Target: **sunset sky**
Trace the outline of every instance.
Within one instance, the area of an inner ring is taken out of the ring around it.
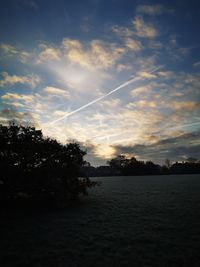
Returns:
[[[120,153],[130,156],[134,156],[139,160],[152,160],[157,163],[163,164],[166,158],[173,160],[184,160],[189,157],[200,158],[200,1],[196,0],[153,1],[113,0],[56,0],[1,0],[0,14],[0,122],[4,123],[15,118],[21,122],[28,121],[33,123],[38,128],[42,129],[44,134],[55,138],[64,143],[68,140],[78,141],[88,152],[88,160],[94,165],[105,164],[108,159]]]

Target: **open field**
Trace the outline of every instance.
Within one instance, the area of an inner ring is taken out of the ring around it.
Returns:
[[[27,212],[23,214],[2,214],[0,222],[0,267],[13,266],[47,267],[104,266],[200,266],[200,175],[184,175],[172,176],[115,177],[93,178],[94,180],[103,181],[102,186],[90,190],[89,197],[83,199],[80,205],[63,210],[39,212]]]

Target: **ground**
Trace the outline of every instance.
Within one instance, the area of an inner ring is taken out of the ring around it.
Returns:
[[[0,267],[28,266],[33,267],[58,267],[101,266],[105,267],[120,266],[200,266],[200,175],[183,175],[175,176],[166,176],[126,177],[115,177],[93,178],[103,182],[101,186],[90,190],[88,198],[83,198],[81,204],[66,209],[17,213],[2,214],[0,224]]]

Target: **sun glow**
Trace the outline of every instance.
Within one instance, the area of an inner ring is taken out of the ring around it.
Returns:
[[[114,148],[115,147],[113,147],[108,144],[100,144],[96,146],[95,151],[95,155],[98,157],[102,157],[106,159],[108,159],[112,157],[113,155],[114,157],[115,152],[116,152]]]
[[[87,82],[88,81],[89,81],[90,76],[88,72],[84,70],[79,67],[70,66],[66,64],[56,64],[56,66],[50,67],[51,72],[55,74],[58,78],[58,81],[68,86],[69,87],[77,90],[82,88],[81,86]]]

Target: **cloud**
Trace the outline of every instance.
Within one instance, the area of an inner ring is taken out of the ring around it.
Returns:
[[[143,18],[140,16],[135,16],[137,17],[133,20],[133,24],[136,31],[136,35],[139,37],[146,38],[156,38],[154,37],[158,36],[158,32],[152,24],[144,22]]]
[[[137,97],[141,95],[144,95],[150,92],[149,91],[151,88],[148,86],[140,86],[142,87],[138,87],[130,91],[130,95],[133,97]]]
[[[189,101],[173,100],[179,98],[177,97],[181,97],[184,95],[177,93],[179,92],[173,92],[172,94],[170,91],[168,96],[166,96],[159,94],[150,94],[153,88],[150,84],[149,86],[140,87],[132,90],[130,93],[134,100],[137,96],[137,101],[127,104],[127,107],[132,107],[141,109],[145,110],[145,108],[156,108],[161,110],[164,109],[169,109],[174,112],[178,112],[181,111],[182,113],[182,117],[184,117],[184,112],[189,111],[191,112],[196,110],[200,110],[200,103],[195,101]],[[178,117],[178,120],[181,121],[181,114],[176,113]]]
[[[66,98],[70,98],[70,95],[68,91],[55,87],[48,86],[43,89],[44,92],[49,94],[51,95],[58,96]]]
[[[115,145],[114,148],[116,150],[116,154],[126,154],[131,156],[134,155],[139,158],[144,160],[148,160],[153,159],[154,161],[162,164],[166,158],[170,158],[172,161],[183,160],[186,158],[191,157],[200,158],[200,132],[195,132],[193,133],[185,133],[181,135],[172,138],[168,138],[160,140],[151,144],[120,145]]]
[[[153,79],[158,77],[154,74],[149,72],[144,71],[140,71],[136,74],[139,75],[141,78],[146,79]]]
[[[138,13],[150,15],[159,15],[163,13],[164,9],[162,5],[158,4],[154,5],[139,5],[136,10]]]
[[[12,107],[18,108],[19,111],[25,110],[29,112],[33,113],[35,119],[42,129],[44,125],[40,124],[40,121],[47,121],[53,118],[51,117],[55,115],[55,110],[59,108],[58,107],[63,105],[62,99],[64,101],[69,98],[67,92],[63,92],[64,90],[62,92],[59,90],[55,90],[59,88],[46,88],[49,93],[37,94],[39,93],[31,94],[30,94],[7,93],[1,96],[2,104],[3,102],[4,106]],[[59,98],[55,104],[55,99],[51,96],[53,95],[54,96],[55,94],[59,96]],[[57,136],[59,139],[59,132]]]
[[[35,119],[34,114],[33,114],[29,112],[20,112],[12,108],[7,108],[0,110],[0,123],[2,124],[6,124],[11,121],[15,120],[20,123],[22,124],[26,123],[29,123],[35,126],[37,126],[37,123]]]
[[[22,63],[27,63],[27,62],[30,57],[30,53],[27,52],[23,50],[19,50],[13,46],[9,44],[1,43],[0,46],[0,50],[3,56],[8,57],[12,57],[16,58]]]
[[[151,68],[156,67],[156,64],[157,56],[154,52],[154,54],[149,56],[139,55],[141,56],[137,58],[136,61],[136,62],[140,69],[153,69]]]
[[[41,63],[47,61],[60,60],[61,56],[60,50],[53,47],[49,45],[44,44],[40,44],[39,47],[42,51],[39,53],[36,63],[40,64]]]
[[[98,158],[110,159],[110,158],[115,156],[116,152],[115,148],[110,145],[106,144],[96,144],[93,149],[93,155]]]
[[[192,48],[186,47],[179,47],[177,51],[178,51],[181,56],[187,56],[189,53],[191,49]]]
[[[128,153],[127,147],[131,146],[130,153],[134,153],[140,158],[157,160],[177,154],[187,150],[186,146],[190,136],[184,137],[184,142],[179,138],[176,144],[173,139],[170,147],[170,138],[179,136],[186,130],[198,128],[199,108],[198,100],[200,93],[199,88],[200,76],[197,72],[193,74],[181,72],[174,72],[164,69],[152,73],[148,70],[156,68],[158,62],[162,62],[162,57],[166,58],[167,45],[180,55],[187,52],[178,45],[176,38],[171,38],[171,42],[161,44],[156,37],[159,33],[156,27],[146,20],[151,17],[141,15],[158,15],[159,11],[142,7],[128,27],[114,26],[106,41],[98,40],[85,41],[76,39],[66,38],[60,45],[50,44],[41,44],[30,55],[34,58],[33,62],[41,64],[38,68],[42,70],[41,75],[48,80],[35,91],[33,96],[28,94],[24,87],[22,94],[17,94],[14,88],[11,93],[5,92],[1,99],[3,105],[16,107],[21,111],[27,110],[34,112],[34,118],[40,123],[41,127],[48,136],[53,136],[64,142],[69,138],[73,139],[78,134],[79,141],[86,142],[89,138],[93,142],[90,148],[90,156],[98,160],[112,157],[116,153],[120,151]],[[37,79],[33,82],[35,76],[31,74],[26,76],[9,74],[4,71],[0,82],[0,86],[4,87],[19,84],[31,84],[33,88],[40,83]],[[132,86],[104,99],[100,98],[132,73],[141,78],[136,84],[136,89]],[[102,99],[94,105],[90,105],[80,113],[73,113],[73,117],[68,117],[59,122],[57,127],[51,126],[47,127],[47,122],[63,117],[97,98]],[[0,47],[5,55],[19,58],[21,51],[12,46],[5,45]],[[21,116],[23,112],[4,111],[4,118]],[[191,137],[194,143],[189,142],[193,149],[199,140]],[[168,147],[161,140],[167,140]],[[193,65],[198,68],[198,61]],[[29,56],[24,54],[25,59]],[[187,126],[190,122],[191,128]]]
[[[8,55],[12,56],[10,55],[14,55],[18,54],[18,50],[13,46],[9,44],[1,43],[0,46],[0,48],[4,54]]]
[[[164,46],[162,42],[161,44],[161,42],[154,39],[150,39],[148,43],[146,44],[146,48],[148,48],[154,50],[156,54],[157,53],[158,55],[159,51],[160,50],[164,47],[162,46]]]
[[[116,46],[115,44],[111,43],[105,43],[99,40],[94,40],[90,42],[89,47],[85,47],[80,41],[76,40],[68,39],[64,39],[63,41],[63,45],[67,59],[72,62],[90,70],[93,70],[94,68],[99,69],[108,69],[115,65],[115,64],[120,58],[124,53],[125,51],[124,49]]]
[[[191,111],[196,109],[200,109],[200,103],[193,101],[172,101],[172,104],[171,102],[170,107],[176,110],[183,110],[183,109]]]
[[[11,102],[13,103],[9,103],[12,107],[17,108],[21,108],[25,107],[25,105],[21,103],[17,102]]]
[[[183,134],[183,131],[174,131],[171,133],[166,134],[160,126],[161,122],[166,123],[167,118],[159,113],[156,109],[152,109],[152,112],[145,111],[143,108],[125,107],[118,105],[117,101],[113,101],[113,105],[110,106],[109,103],[105,103],[104,109],[101,113],[97,113],[96,108],[92,111],[84,113],[73,119],[73,122],[68,121],[59,125],[58,127],[52,129],[55,136],[60,136],[61,140],[66,140],[66,137],[73,139],[77,132],[79,132],[78,141],[84,143],[89,150],[89,160],[97,165],[101,162],[103,165],[107,159],[113,157],[117,154],[122,153],[129,155],[136,155],[138,159],[152,160],[159,163],[163,161],[168,157],[175,160],[181,159],[185,156],[196,156],[191,152],[196,150],[190,147],[200,144],[200,138],[194,134]],[[59,116],[63,114],[61,110],[54,114]],[[88,145],[87,140],[92,140],[92,146]],[[181,146],[183,149],[184,153],[181,153]],[[184,116],[183,112],[178,115]],[[177,117],[179,123],[181,118]],[[183,123],[184,118],[181,117]]]
[[[166,80],[170,79],[174,77],[174,73],[171,71],[160,71],[157,73],[159,77],[160,76],[162,79],[166,79]]]
[[[45,130],[48,135],[54,131],[54,135],[65,141],[67,136],[73,139],[77,132],[79,132],[78,140],[84,142],[89,139],[93,140],[94,146],[92,154],[90,158],[94,157],[98,161],[112,157],[115,150],[116,145],[133,146],[138,149],[137,157],[141,159],[152,159],[158,163],[163,157],[163,160],[171,155],[167,149],[161,147],[161,152],[154,152],[155,147],[151,146],[153,144],[158,144],[161,138],[163,140],[181,133],[186,129],[186,125],[190,122],[194,122],[194,114],[198,115],[198,106],[195,101],[182,99],[178,99],[173,95],[176,89],[170,85],[168,79],[173,79],[173,82],[180,79],[183,83],[180,89],[184,94],[185,81],[189,86],[191,81],[196,84],[199,78],[194,75],[184,74],[176,74],[166,71],[158,75],[157,81],[142,80],[144,84],[131,91],[132,96],[137,98],[133,102],[128,104],[124,94],[122,98],[116,99],[107,99],[98,103],[83,112],[78,114],[78,116],[74,115],[73,119],[68,119],[66,125],[64,120],[53,130],[50,128]],[[61,110],[52,115],[61,116],[67,114]],[[149,152],[144,155],[146,146]],[[101,150],[103,144],[105,144],[105,150]],[[163,78],[166,77],[167,84]],[[144,82],[148,81],[147,86]],[[145,74],[144,77],[149,76]]]
[[[119,36],[122,37],[132,37],[134,34],[133,30],[129,29],[131,28],[124,27],[117,25],[111,27],[112,32],[113,32]]]
[[[96,144],[108,144],[106,145],[112,144],[118,142],[120,143],[122,139],[125,139],[124,144],[128,141],[136,142],[144,138],[145,133],[155,131],[154,125],[158,123],[162,119],[158,112],[154,109],[148,115],[142,110],[131,107],[130,108],[124,107],[123,103],[121,103],[121,99],[107,99],[103,101],[96,104],[98,105],[92,107],[77,115],[75,114],[73,118],[64,120],[57,125],[57,127],[53,126],[43,127],[48,135],[54,131],[54,135],[58,137],[59,139],[66,140],[66,137],[73,139],[77,132],[79,132],[78,139],[83,142],[87,140],[92,140]],[[59,110],[54,115],[59,117],[65,115],[67,111]],[[104,149],[105,157],[109,157]],[[102,156],[103,152],[102,151],[101,156]]]
[[[192,98],[190,97],[197,98],[193,100],[195,100],[199,99],[200,89],[199,91],[200,78],[200,74],[198,73],[176,72],[177,73],[173,73],[170,81],[171,81],[176,92],[184,93],[185,97],[188,96],[186,97]]]
[[[54,111],[53,115],[57,116],[60,117],[58,116],[63,116],[67,113],[66,112],[61,110],[58,110]]]
[[[199,85],[200,79],[200,74],[196,73],[198,74],[185,73],[181,73],[180,75],[180,79],[182,79],[185,84],[188,84],[195,87]]]
[[[150,76],[159,69],[161,68],[159,67],[155,69],[154,69],[150,72],[144,72],[145,76],[137,76],[133,77],[117,87],[105,94],[103,94],[99,97],[81,106],[76,109],[72,110],[71,112],[67,112],[65,116],[61,117],[56,120],[53,121],[49,123],[51,125],[60,121],[79,112],[92,105],[96,104],[103,99],[118,91],[127,86],[142,79],[147,78],[153,78]]]
[[[131,38],[127,38],[124,40],[125,42],[126,47],[130,49],[131,50],[135,51],[136,52],[140,51],[143,47],[140,41],[137,41]]]
[[[180,37],[176,35],[172,35],[170,36],[169,37],[169,41],[168,45],[167,42],[165,46],[166,51],[169,55],[171,60],[175,62],[179,61],[183,61],[189,54],[192,48],[193,47],[184,47],[179,43],[178,38],[180,39]]]
[[[32,102],[34,100],[34,96],[32,95],[28,95],[13,93],[6,93],[5,95],[1,96],[1,99],[6,100],[21,100],[27,102]]]
[[[116,68],[118,72],[130,70],[134,69],[132,68],[134,67],[130,64],[117,64]]]
[[[100,105],[105,108],[108,107],[112,109],[119,108],[121,103],[121,100],[118,98],[110,98],[112,99],[108,99],[101,102]]]
[[[20,84],[27,84],[34,88],[40,83],[40,77],[36,75],[31,74],[27,76],[10,75],[6,72],[2,72],[1,75],[3,78],[4,79],[0,80],[0,87],[11,86],[19,83]]]
[[[157,102],[153,101],[145,100],[140,100],[138,101],[136,102],[138,103],[131,103],[131,105],[129,103],[129,107],[132,106],[136,106],[135,107],[144,109],[147,108],[156,108],[157,106]]]
[[[125,51],[126,53],[129,52],[130,54],[130,50],[135,51],[133,52],[138,52],[142,50],[143,48],[143,47],[142,43],[138,40],[136,38],[134,31],[132,29],[125,27],[121,27],[117,25],[116,25],[111,28],[111,29],[121,40],[123,44],[124,48],[126,48],[127,51]]]
[[[200,67],[200,61],[196,62],[193,64],[193,67]]]

